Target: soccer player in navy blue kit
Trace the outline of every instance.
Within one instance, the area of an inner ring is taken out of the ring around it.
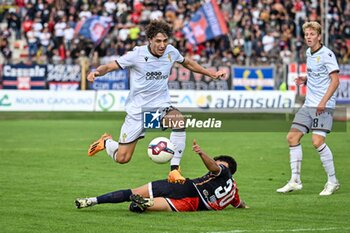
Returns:
[[[236,171],[237,167],[236,161],[230,156],[222,155],[212,158],[207,155],[194,140],[193,143],[193,151],[199,155],[209,172],[201,177],[193,179],[187,178],[184,184],[169,183],[167,180],[162,180],[154,181],[137,188],[133,189],[120,190],[102,195],[97,197],[85,198],[79,198],[75,200],[76,207],[81,208],[90,207],[94,205],[108,203],[119,203],[131,201],[130,210],[134,212],[142,212],[146,210],[157,211],[175,211],[179,212],[190,211],[213,210],[221,210],[230,205],[236,208],[248,208],[244,202],[239,197],[237,185],[232,176]]]

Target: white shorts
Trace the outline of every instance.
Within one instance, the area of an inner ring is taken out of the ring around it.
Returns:
[[[127,144],[143,138],[145,134],[145,130],[143,126],[143,120],[142,113],[138,114],[132,114],[134,115],[127,114],[125,118],[124,122],[121,128],[119,140],[120,145],[121,144]]]
[[[121,128],[119,140],[120,145],[121,144],[127,144],[132,143],[137,140],[140,139],[144,138],[145,134],[144,115],[143,111],[142,113],[132,114],[127,114],[125,118],[124,122]],[[167,106],[169,107],[160,108],[158,113],[162,114],[159,117],[159,124],[161,120],[168,112],[172,110],[177,109],[171,106]],[[151,111],[155,111],[157,110],[151,109],[148,110]],[[160,127],[161,129],[161,124]]]

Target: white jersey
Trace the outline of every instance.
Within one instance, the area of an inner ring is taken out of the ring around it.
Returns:
[[[126,103],[126,112],[129,114],[136,114],[142,112],[142,107],[167,107],[171,104],[168,88],[168,80],[172,67],[175,62],[184,63],[184,58],[174,46],[168,45],[162,57],[157,57],[151,54],[148,45],[143,46],[137,46],[131,51],[117,59],[116,61],[122,69],[128,68],[130,72],[130,91]]]
[[[312,53],[309,47],[306,52],[307,74],[307,93],[305,103],[304,105],[310,107],[317,107],[321,100],[325,94],[330,84],[331,80],[329,74],[339,71],[339,67],[336,58],[334,54],[331,50],[324,46],[323,45],[320,49]],[[335,108],[335,104],[336,102],[334,93],[333,95],[328,101],[325,108]]]

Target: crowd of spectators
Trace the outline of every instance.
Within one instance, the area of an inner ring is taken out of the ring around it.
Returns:
[[[146,42],[144,30],[146,25],[153,19],[163,19],[172,25],[174,35],[171,41],[183,54],[201,63],[211,66],[238,64],[242,65],[279,64],[288,64],[292,62],[304,60],[304,46],[301,26],[305,21],[312,20],[322,21],[322,8],[318,0],[217,0],[229,28],[228,34],[197,45],[192,45],[186,40],[182,31],[183,26],[204,1],[196,0],[52,0],[21,0],[9,1],[3,0],[0,4],[0,51],[5,63],[16,63],[11,49],[20,40],[25,40],[29,60],[39,63],[68,64],[76,63],[79,57],[88,56],[93,65],[107,62],[118,56],[122,55],[136,45],[140,45]],[[329,11],[326,16],[329,26],[329,38],[328,45],[336,54],[340,63],[350,63],[350,3],[346,0],[329,1]],[[75,34],[74,29],[78,22],[93,15],[110,17],[113,24],[107,36],[97,47],[91,42]]]

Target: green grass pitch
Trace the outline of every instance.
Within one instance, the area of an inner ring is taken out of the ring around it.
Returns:
[[[151,163],[146,154],[146,149],[149,141],[157,136],[168,136],[169,132],[150,132],[139,143],[130,163],[124,165],[116,164],[103,152],[93,157],[87,157],[87,149],[90,143],[106,131],[118,137],[124,114],[118,113],[8,113],[0,112],[0,232],[124,232],[128,233],[153,232],[219,232],[223,233],[246,232],[350,232],[349,212],[350,202],[350,127],[348,123],[346,132],[333,132],[326,140],[334,154],[337,176],[341,184],[341,189],[334,195],[325,198],[318,195],[327,180],[317,152],[312,148],[310,134],[303,138],[304,157],[302,167],[302,179],[304,187],[302,191],[283,195],[274,191],[286,183],[290,176],[288,149],[285,138],[287,132],[229,132],[221,133],[188,131],[186,152],[182,161],[182,170],[185,177],[196,177],[204,174],[206,170],[200,159],[191,150],[192,139],[196,138],[198,143],[209,155],[226,154],[233,154],[238,163],[238,171],[235,177],[238,184],[240,195],[251,208],[247,209],[238,209],[228,208],[220,212],[209,211],[192,213],[154,213],[136,214],[128,211],[128,203],[114,205],[108,204],[80,210],[76,209],[73,202],[75,198],[93,196],[120,189],[139,186],[151,180],[161,179],[167,177],[169,166]]]

